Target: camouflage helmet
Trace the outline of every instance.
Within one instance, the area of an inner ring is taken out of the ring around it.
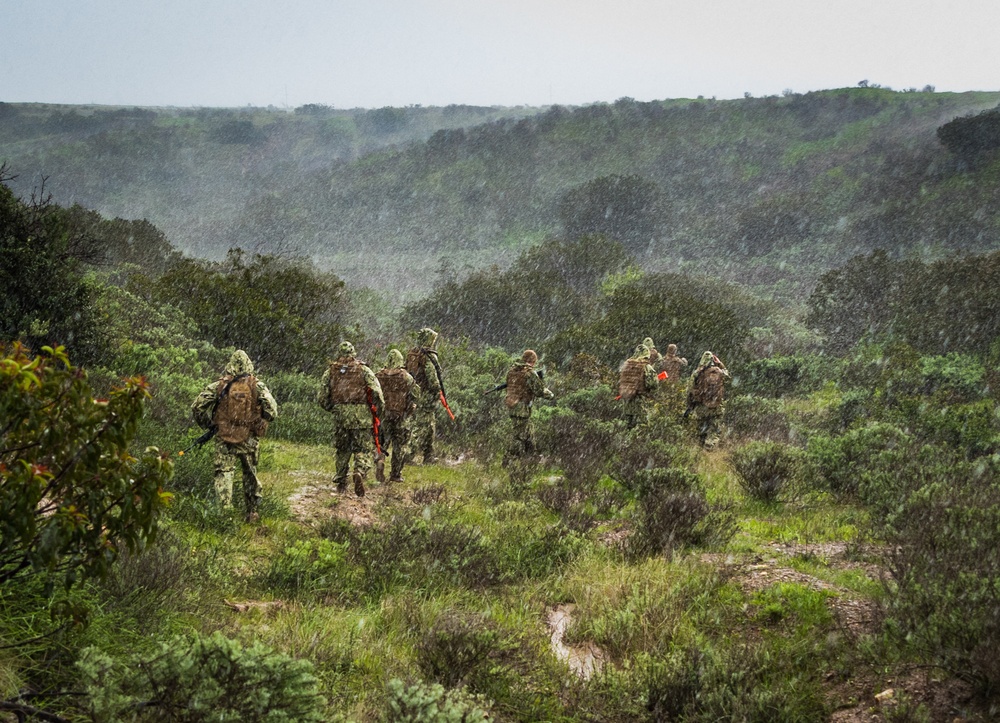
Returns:
[[[667,346],[667,353],[671,355],[672,355],[676,354],[677,350],[677,345],[672,343]]]
[[[521,362],[525,364],[530,366],[534,366],[538,361],[538,357],[537,353],[533,350],[527,348],[522,355]]]
[[[417,335],[417,342],[419,346],[427,348],[433,348],[438,337],[438,333],[434,330],[428,327],[420,329]]]
[[[635,349],[633,353],[632,358],[640,360],[648,360],[650,356],[650,351],[649,347],[645,344],[639,344]]]
[[[713,352],[709,351],[705,351],[702,356],[699,363],[699,367],[706,367],[711,365],[714,361],[715,356]]]
[[[651,337],[646,337],[642,342],[647,348],[651,350],[655,348],[655,345]]]
[[[391,349],[388,354],[387,358],[386,367],[392,369],[400,368],[403,366],[404,360],[402,353],[396,349]]]
[[[241,349],[237,349],[232,355],[225,368],[225,374],[232,376],[247,374],[252,374],[254,371],[254,365],[246,352]]]
[[[356,352],[354,347],[351,343],[347,341],[342,341],[338,347],[337,354],[338,358],[341,357],[354,357]]]

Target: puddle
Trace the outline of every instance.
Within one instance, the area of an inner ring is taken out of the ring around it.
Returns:
[[[567,663],[571,671],[583,679],[588,679],[601,669],[603,662],[603,652],[595,645],[588,643],[575,647],[566,645],[563,640],[566,631],[572,619],[572,613],[575,608],[574,604],[563,604],[555,607],[548,612],[547,621],[551,632],[551,646],[557,657]]]

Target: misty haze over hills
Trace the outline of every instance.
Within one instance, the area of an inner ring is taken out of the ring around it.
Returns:
[[[681,269],[703,271],[795,297],[807,293],[819,272],[878,247],[898,255],[991,250],[999,246],[994,160],[959,158],[940,143],[936,130],[953,119],[997,107],[1000,93],[897,92],[873,86],[727,101],[679,99],[645,103],[627,99],[575,108],[422,107],[339,110],[315,104],[294,109],[153,109],[0,104],[0,157],[18,177],[11,185],[24,196],[44,183],[56,202],[93,208],[110,217],[146,218],[165,232],[173,245],[193,255],[220,259],[231,246],[267,253],[308,255],[349,282],[410,299],[427,293],[440,270],[459,274],[496,263],[506,267],[521,251],[547,238],[563,236],[579,212],[580,189],[600,178],[630,178],[648,189],[644,228],[625,241],[640,264],[650,270]]]

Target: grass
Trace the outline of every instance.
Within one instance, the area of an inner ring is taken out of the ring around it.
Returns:
[[[370,508],[383,524],[396,517],[402,526],[368,531],[296,518],[285,500],[304,485],[329,485],[335,459],[329,446],[267,441],[260,470],[266,502],[261,526],[243,524],[240,517],[220,514],[209,505],[181,505],[168,527],[184,566],[183,589],[144,640],[150,642],[193,627],[205,633],[219,630],[246,643],[259,642],[313,663],[332,718],[372,722],[382,716],[388,680],[462,681],[469,691],[488,696],[501,720],[588,720],[584,706],[594,706],[606,720],[630,720],[658,690],[692,690],[680,664],[690,656],[706,661],[704,685],[729,685],[733,697],[701,694],[688,702],[704,715],[766,705],[815,712],[818,678],[832,652],[826,638],[832,626],[825,593],[797,584],[776,584],[752,594],[741,588],[742,561],[765,552],[770,544],[856,541],[865,519],[861,511],[823,498],[808,506],[763,505],[746,499],[728,468],[725,449],[695,455],[695,467],[712,503],[734,505],[741,521],[738,534],[723,550],[676,550],[668,557],[628,558],[598,536],[631,515],[629,504],[588,532],[572,532],[539,499],[547,469],[526,490],[512,491],[502,469],[470,463],[407,467],[404,482]],[[575,604],[566,644],[597,644],[613,667],[591,682],[575,681],[550,649],[546,611],[563,602]],[[833,565],[815,554],[792,554],[781,564],[861,598],[878,596],[880,588],[855,568]],[[110,653],[143,644],[126,609],[104,617],[98,608],[86,638]],[[756,661],[774,695],[753,694],[739,671],[746,660]],[[24,684],[15,660],[0,657],[0,686],[9,691]],[[280,602],[236,613],[224,601]],[[795,673],[787,660],[806,668]]]

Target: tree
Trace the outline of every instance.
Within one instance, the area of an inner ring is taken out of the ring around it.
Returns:
[[[662,191],[656,183],[635,175],[626,176],[610,175],[594,179],[567,192],[559,202],[559,215],[567,236],[572,240],[588,235],[602,235],[620,242],[633,254],[645,252],[650,242],[655,236],[663,219],[662,200]]]
[[[987,152],[1000,148],[1000,109],[991,109],[975,115],[957,118],[937,128],[937,136],[941,143],[951,152],[964,160],[971,162]]]
[[[85,363],[101,358],[106,352],[107,342],[100,327],[100,321],[93,304],[96,287],[84,277],[85,266],[99,259],[100,252],[92,236],[72,224],[66,212],[52,203],[42,190],[27,202],[20,201],[5,184],[14,178],[0,165],[0,342],[20,339],[32,347],[71,345],[77,358]]]
[[[135,457],[131,449],[148,395],[146,383],[142,378],[125,379],[106,399],[95,398],[83,370],[72,365],[63,347],[45,348],[40,356],[31,356],[23,346],[15,344],[0,355],[0,587],[14,584],[27,575],[41,575],[68,588],[84,578],[104,575],[123,548],[134,552],[154,537],[159,518],[170,497],[163,489],[172,474],[171,460],[151,446]]]

